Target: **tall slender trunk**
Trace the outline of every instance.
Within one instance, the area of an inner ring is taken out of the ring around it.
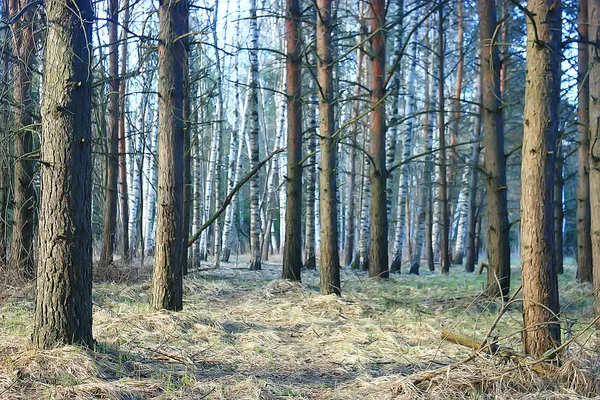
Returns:
[[[429,59],[425,56],[424,75],[425,73],[424,92],[424,105],[423,126],[422,128],[425,157],[422,169],[423,183],[419,200],[419,209],[417,227],[417,231],[415,235],[415,246],[413,254],[409,273],[418,275],[420,266],[423,244],[426,239],[428,230],[426,229],[427,217],[431,202],[431,183],[432,157],[431,155],[433,139],[433,128],[430,115],[431,109],[431,91],[430,64]],[[424,37],[423,48],[429,49],[429,23],[427,23],[426,33]],[[431,243],[430,236],[428,242]]]
[[[462,187],[456,202],[456,213],[455,217],[457,224],[452,261],[455,264],[462,264],[463,260],[463,251],[465,240],[465,236],[468,204],[469,187],[468,182],[469,173],[468,169],[463,170]]]
[[[600,146],[596,145],[600,140],[600,50],[595,46],[589,46],[589,102],[589,126],[590,142],[589,165],[590,204],[591,214],[591,242],[592,266],[600,264]],[[588,8],[589,38],[600,38],[600,0],[588,0]],[[594,300],[594,307],[596,315],[600,315],[600,268],[593,268],[593,279],[595,299]]]
[[[184,33],[189,7],[187,0],[173,2],[162,0],[159,9],[159,134],[158,187],[158,203],[156,237],[156,247],[151,306],[155,310],[165,309],[178,311],[182,309],[182,258],[183,244],[184,162],[184,126],[183,119],[185,50],[185,42],[178,40]]]
[[[15,161],[14,166],[13,197],[13,240],[11,250],[11,262],[13,270],[17,271],[20,276],[27,280],[33,280],[35,276],[34,247],[34,235],[35,197],[33,181],[34,168],[33,161],[30,154],[33,150],[33,101],[31,95],[31,86],[35,60],[35,48],[33,36],[34,18],[34,10],[25,1],[17,0],[9,0],[9,12],[12,17],[22,11],[21,15],[12,26],[13,38],[13,55],[16,60],[13,69],[13,122],[14,126],[13,145]]]
[[[357,120],[360,112],[360,102],[359,97],[361,93],[362,77],[362,67],[364,52],[363,47],[359,45],[356,51],[357,68],[353,96],[354,96],[350,118],[352,122],[350,140],[352,144],[349,155],[348,166],[346,209],[346,218],[344,256],[344,265],[351,265],[355,256],[356,240],[355,236],[356,226],[356,170],[358,137],[359,125]],[[360,35],[358,39],[361,44],[364,36],[364,35]],[[361,15],[364,2],[360,2]],[[361,30],[363,30],[364,24],[361,23]]]
[[[361,175],[361,198],[360,221],[359,256],[359,268],[364,271],[369,271],[369,262],[368,245],[370,241],[370,233],[369,214],[371,197],[369,179],[371,167],[371,164],[367,156],[370,151],[370,142],[365,128],[363,126],[362,137],[362,147],[363,153]]]
[[[182,274],[187,275],[190,262],[189,259],[190,250],[188,243],[190,233],[193,201],[192,160],[191,137],[192,133],[191,124],[191,105],[192,101],[191,97],[192,89],[191,91],[190,69],[189,56],[190,48],[188,35],[181,39],[184,45],[183,74],[183,91],[184,101],[182,113],[184,134],[184,198],[182,237]],[[189,31],[189,12],[184,22],[184,31],[187,35]]]
[[[341,294],[339,263],[337,220],[336,170],[337,166],[336,155],[336,139],[333,135],[334,131],[334,103],[332,59],[332,43],[331,39],[333,28],[332,0],[317,0],[316,36],[317,46],[317,65],[319,92],[320,140],[320,156],[321,154],[319,185],[320,189],[319,196],[320,205],[319,209],[321,225],[320,274],[320,290],[322,294]]]
[[[458,61],[456,68],[455,95],[452,102],[453,108],[453,117],[451,135],[450,162],[449,166],[448,177],[449,187],[447,191],[448,195],[448,206],[451,211],[458,185],[457,179],[461,178],[459,169],[457,148],[461,114],[461,105],[464,59],[464,55],[463,40],[464,36],[463,7],[463,1],[456,1],[457,13],[457,37],[456,48]],[[452,262],[457,263],[452,256]],[[461,263],[463,258],[459,257]]]
[[[128,233],[129,219],[129,204],[128,193],[127,170],[127,157],[125,123],[126,95],[127,81],[125,78],[127,72],[128,54],[129,4],[129,0],[124,0],[123,5],[124,11],[121,50],[121,75],[119,91],[120,107],[119,118],[120,116],[119,129],[119,149],[118,147],[119,157],[120,185],[121,190],[120,207],[123,231],[122,244],[122,254],[125,261],[129,261],[129,237]]]
[[[578,137],[579,141],[578,152],[578,175],[576,221],[577,219],[577,279],[582,282],[592,282],[593,277],[591,245],[590,220],[590,192],[589,169],[590,140],[589,125],[589,82],[588,77],[589,59],[588,46],[586,42],[589,38],[588,33],[588,0],[583,0],[579,2],[578,23],[579,40],[578,44]]]
[[[91,150],[92,144],[91,123],[92,72],[91,68],[93,11],[91,2],[87,0],[75,0],[70,3],[60,0],[50,0],[45,3],[48,24],[44,67],[41,143],[41,203],[39,217],[39,228],[36,300],[32,341],[36,348],[48,348],[75,343],[92,346],[92,243],[91,210],[92,173]]]
[[[443,5],[442,0],[440,0],[438,11],[438,15],[439,19],[438,24],[439,33],[438,46],[438,132],[440,151],[440,161],[439,165],[440,171],[440,195],[441,217],[440,227],[441,233],[441,242],[440,246],[441,258],[441,270],[442,274],[448,274],[450,266],[449,241],[449,212],[446,155],[445,128],[444,85],[444,63],[445,59],[444,52],[445,50],[443,28],[444,22]]]
[[[119,103],[119,92],[120,80],[118,74],[118,18],[119,0],[110,0],[109,7],[109,39],[110,43],[109,66],[109,72],[110,80],[108,131],[108,153],[106,159],[106,190],[104,206],[104,230],[101,254],[99,263],[100,267],[106,267],[113,262],[113,255],[115,246],[116,238],[117,204],[118,195],[117,186],[118,182],[119,122],[119,114],[120,110]]]
[[[157,154],[157,146],[158,126],[153,117],[150,120],[152,121],[152,125],[149,142],[149,147],[148,151],[149,155],[148,162],[150,170],[149,177],[148,203],[147,227],[146,234],[145,252],[148,256],[154,255],[155,245],[156,212],[156,203],[158,187],[157,159],[156,159],[155,154]]]
[[[216,114],[217,120],[215,126],[217,133],[214,138],[217,148],[215,156],[214,173],[214,192],[215,210],[220,207],[221,200],[220,193],[222,170],[221,139],[224,133],[224,121],[225,117],[223,99],[223,85],[221,61],[219,51],[217,30],[218,8],[218,0],[215,0],[214,7],[213,39],[215,50],[215,64],[217,76],[217,83],[216,87],[217,101]],[[213,225],[214,232],[213,239],[213,254],[212,263],[213,267],[218,268],[220,264],[221,256],[221,226],[218,218]]]
[[[250,166],[252,170],[259,162],[259,129],[258,74],[258,38],[257,9],[256,0],[251,0],[250,11],[250,28],[251,34],[250,57],[250,70],[251,77],[250,88],[251,92],[250,99],[250,143],[249,147],[250,153]],[[259,174],[256,174],[250,181],[250,270],[261,270],[260,236],[259,183]]]
[[[286,0],[286,26],[287,58],[286,62],[287,78],[286,84],[287,96],[287,178],[286,185],[285,238],[283,264],[283,279],[301,280],[302,257],[301,226],[302,186],[302,167],[300,163],[302,158],[302,135],[301,68],[300,23],[301,19],[300,4],[299,0]]]
[[[371,236],[369,254],[369,276],[373,278],[389,278],[388,263],[388,235],[386,189],[386,181],[388,176],[385,151],[386,141],[385,86],[385,66],[386,56],[384,28],[385,24],[385,0],[371,0],[370,9],[371,40],[370,38],[371,49],[370,53],[372,69],[371,80],[371,104],[372,108],[370,122],[370,154],[372,162],[371,177],[371,205],[370,210]]]
[[[557,274],[564,274],[563,257],[563,222],[564,218],[563,203],[563,188],[564,184],[563,173],[563,164],[564,160],[562,157],[563,150],[561,144],[561,139],[559,139],[556,146],[555,169],[555,176],[553,192],[554,204],[554,224],[555,234],[554,238],[555,242],[555,266]]]
[[[481,150],[481,144],[480,139],[481,135],[482,113],[481,106],[475,107],[477,118],[472,139],[474,140],[470,161],[469,194],[467,217],[467,226],[466,247],[464,267],[466,272],[473,272],[476,264],[476,252],[477,254],[476,241],[477,203],[477,198],[479,174],[479,162]],[[478,104],[482,104],[481,95],[481,84],[478,78],[478,88],[474,96]]]
[[[402,68],[398,67],[393,73],[390,96],[391,109],[392,113],[389,127],[386,132],[386,168],[389,170],[393,165],[395,161],[400,115],[399,98],[400,88],[402,81]],[[395,0],[396,10],[394,17],[395,22],[393,50],[394,54],[394,62],[399,59],[403,56],[402,51],[404,43],[404,0]],[[394,183],[391,173],[386,182],[387,212],[387,220],[392,222],[392,203]],[[391,272],[394,272],[394,265],[392,262]]]
[[[391,272],[400,272],[402,261],[402,251],[404,243],[405,233],[407,194],[409,182],[409,173],[407,161],[410,157],[412,153],[412,139],[413,134],[414,118],[413,114],[416,107],[415,84],[416,76],[417,54],[417,42],[414,41],[412,47],[412,57],[409,78],[408,96],[406,103],[405,114],[406,122],[405,127],[406,129],[402,149],[403,147],[402,161],[404,164],[400,166],[400,182],[399,187],[397,220],[394,240],[393,255],[393,259],[391,267]]]
[[[305,164],[306,174],[306,184],[305,207],[306,211],[305,222],[304,265],[307,269],[316,269],[316,225],[315,220],[316,198],[315,194],[316,188],[317,155],[315,154],[317,149],[317,112],[316,107],[311,104],[309,111],[309,119],[307,146],[307,156],[310,156]]]
[[[246,131],[246,126],[248,106],[250,97],[250,91],[247,91],[241,112],[237,112],[236,120],[237,127],[235,130],[238,134],[235,140],[239,148],[236,153],[235,166],[232,170],[233,172],[228,183],[228,194],[239,181],[241,176],[243,164],[242,159],[245,141]],[[234,217],[237,207],[237,201],[238,197],[234,195],[230,205],[225,212],[223,232],[223,238],[222,261],[228,262],[231,252],[231,232],[233,231]],[[250,80],[250,74],[248,74],[248,81],[246,86],[249,86]],[[238,115],[241,114],[241,122]]]
[[[521,247],[523,282],[523,317],[524,321],[523,342],[525,353],[538,357],[559,345],[561,340],[560,327],[558,320],[559,300],[554,249],[553,193],[554,187],[556,138],[558,127],[558,112],[560,81],[561,14],[562,10],[561,3],[554,0],[528,1],[528,9],[533,18],[527,21],[527,55],[521,179]]]
[[[502,112],[500,105],[500,61],[497,47],[492,42],[497,26],[495,3],[487,0],[479,0],[481,77],[482,97],[482,117],[484,153],[484,166],[486,177],[487,209],[488,213],[488,265],[487,294],[491,297],[495,297],[501,294],[507,300],[510,288],[510,256],[509,227],[507,205],[506,159],[504,152],[504,128]]]

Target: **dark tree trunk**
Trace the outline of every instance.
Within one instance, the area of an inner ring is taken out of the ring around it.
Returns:
[[[316,34],[317,54],[317,68],[319,91],[320,143],[321,160],[320,167],[320,199],[321,235],[320,278],[320,290],[322,294],[341,294],[337,225],[336,176],[336,156],[337,148],[334,133],[334,102],[332,64],[332,43],[331,39],[333,27],[332,0],[317,0]]]
[[[109,97],[108,142],[108,152],[106,158],[106,190],[104,206],[104,231],[99,266],[106,267],[113,262],[113,255],[115,246],[117,211],[117,202],[118,194],[117,190],[118,176],[119,114],[120,110],[119,103],[119,92],[120,80],[118,74],[118,18],[119,0],[110,0],[109,7],[109,40],[110,44],[109,61],[109,74],[110,78],[109,85],[110,90]]]
[[[286,0],[286,25],[287,57],[287,176],[286,188],[285,237],[283,263],[283,278],[300,281],[302,264],[301,219],[302,193],[302,168],[300,164],[302,157],[302,130],[301,85],[301,51],[300,22],[301,16],[299,0]]]
[[[504,151],[504,136],[502,110],[500,106],[500,62],[497,46],[492,46],[492,39],[497,27],[495,1],[485,0],[479,0],[480,40],[481,45],[480,54],[481,63],[482,111],[483,140],[484,148],[484,166],[486,177],[486,184],[488,219],[488,265],[487,294],[491,297],[502,295],[504,299],[508,298],[510,287],[510,254],[509,229],[507,205],[506,162]]]
[[[189,11],[187,0],[172,2],[168,0],[161,0],[159,10],[159,79],[158,83],[159,101],[159,139],[157,219],[154,269],[151,305],[153,309],[182,310],[182,254],[183,250],[184,162],[184,126],[183,119],[185,50],[185,43],[177,38],[184,34],[187,16]]]
[[[386,182],[387,176],[385,146],[386,142],[385,99],[385,37],[383,29],[385,25],[385,0],[371,0],[370,8],[371,36],[371,49],[370,53],[372,70],[371,71],[371,103],[372,107],[370,133],[370,153],[372,161],[371,179],[370,235],[369,276],[373,278],[389,278],[388,263],[388,236],[386,190]]]
[[[34,237],[35,195],[33,183],[34,165],[30,155],[33,150],[33,117],[33,103],[31,95],[31,86],[35,60],[35,49],[33,35],[33,25],[34,9],[28,5],[26,0],[9,0],[9,12],[12,17],[22,11],[21,15],[10,28],[13,33],[13,55],[16,60],[13,69],[13,122],[14,126],[13,147],[15,160],[13,188],[14,198],[13,207],[14,211],[13,240],[11,248],[11,262],[13,270],[26,280],[32,280],[35,276],[34,250],[33,252]]]
[[[588,46],[586,42],[588,38],[588,0],[579,1],[578,28],[580,41],[578,45],[578,134],[579,141],[578,154],[578,177],[576,218],[577,222],[577,279],[581,282],[592,282],[593,277],[591,245],[590,194],[589,167],[590,140],[589,136],[589,82],[588,77],[589,59]]]
[[[556,141],[558,126],[558,111],[560,82],[561,4],[554,0],[528,1],[528,7],[534,21],[527,20],[527,54],[523,143],[522,148],[521,191],[521,248],[523,283],[523,345],[525,353],[538,357],[560,344],[560,325],[558,321],[559,305],[555,256],[553,204]]]
[[[190,262],[188,258],[190,249],[187,245],[190,233],[193,198],[193,189],[191,159],[192,152],[191,145],[192,124],[191,123],[191,92],[190,81],[189,58],[189,36],[182,39],[185,49],[183,64],[184,105],[183,106],[184,140],[184,209],[183,213],[182,258],[182,274],[187,275]],[[185,20],[184,32],[189,33],[189,12]],[[196,173],[201,173],[197,170]]]
[[[92,330],[92,252],[91,207],[92,174],[91,151],[91,109],[92,75],[91,67],[93,12],[90,0],[76,0],[69,4],[62,0],[50,0],[45,3],[48,25],[45,58],[44,79],[44,100],[42,108],[41,166],[41,204],[39,216],[38,264],[36,301],[32,339],[34,345],[39,348],[49,348],[64,344],[78,343],[89,346],[93,345]]]

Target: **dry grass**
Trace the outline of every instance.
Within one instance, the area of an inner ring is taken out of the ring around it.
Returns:
[[[343,273],[343,298],[319,295],[317,273],[304,271],[304,285],[281,281],[279,263],[266,263],[262,272],[249,272],[241,261],[216,270],[204,269],[185,280],[184,312],[150,312],[147,305],[150,282],[142,279],[137,283],[96,283],[94,290],[94,335],[99,344],[93,351],[70,346],[48,351],[34,350],[29,341],[33,309],[31,288],[0,288],[0,399],[351,399],[450,399],[579,398],[600,393],[597,377],[600,363],[597,338],[594,332],[586,332],[569,346],[562,365],[551,374],[540,376],[529,365],[484,354],[469,362],[448,368],[420,383],[414,383],[426,371],[457,363],[471,354],[471,350],[440,340],[442,327],[476,338],[484,338],[501,306],[478,296],[485,278],[464,274],[456,266],[449,275],[396,276],[388,282],[369,281],[362,274],[345,269]],[[567,275],[561,278],[564,327],[574,324],[564,336],[577,334],[591,317],[590,287],[573,283],[573,269],[567,268]],[[520,345],[521,312],[517,304],[505,314],[492,336],[502,338],[502,344],[518,350]]]

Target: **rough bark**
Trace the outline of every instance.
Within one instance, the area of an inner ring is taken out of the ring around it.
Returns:
[[[156,245],[151,307],[155,309],[182,310],[182,287],[183,217],[184,189],[183,185],[184,171],[184,141],[183,108],[184,93],[183,84],[185,45],[182,40],[177,40],[184,32],[189,7],[187,0],[180,0],[176,2],[161,0],[159,10],[159,110],[158,204],[157,211]]]
[[[14,126],[13,143],[13,148],[15,160],[14,165],[13,194],[13,233],[11,251],[11,261],[12,269],[18,273],[23,279],[31,280],[35,277],[34,246],[35,195],[33,183],[34,166],[31,154],[33,150],[33,101],[31,95],[31,87],[32,77],[35,61],[35,48],[33,36],[34,21],[34,9],[28,5],[26,0],[9,0],[9,12],[12,17],[22,11],[21,15],[11,27],[13,34],[13,55],[16,60],[13,69],[13,99],[12,117]]]
[[[118,178],[118,174],[119,114],[120,110],[119,103],[119,92],[120,80],[118,74],[118,12],[119,4],[118,0],[110,0],[109,5],[109,40],[110,44],[109,59],[109,74],[110,78],[109,85],[110,90],[109,97],[108,142],[108,153],[106,157],[106,190],[104,206],[104,232],[99,264],[100,267],[106,267],[113,262],[113,254],[115,246],[116,237],[117,205],[118,194],[117,190]]]
[[[553,192],[554,188],[556,140],[558,127],[558,111],[560,80],[561,4],[553,0],[530,0],[527,7],[533,18],[527,20],[527,50],[525,100],[521,179],[521,248],[523,283],[523,315],[524,321],[523,346],[526,353],[537,357],[560,344],[560,327],[557,316],[559,309],[557,279],[554,248]]]
[[[129,0],[123,0],[124,17],[122,22],[123,26],[121,42],[121,75],[119,91],[120,106],[120,110],[119,114],[120,120],[118,127],[119,131],[118,151],[119,155],[120,195],[120,212],[123,231],[121,246],[122,256],[125,261],[129,261],[129,202],[127,168],[127,158],[125,122],[126,96],[127,80],[124,78],[127,72],[128,54],[128,46],[129,8]]]
[[[386,189],[387,170],[385,149],[386,145],[385,84],[385,64],[386,56],[384,28],[385,24],[385,0],[371,0],[370,7],[370,23],[371,27],[370,52],[372,70],[371,75],[371,105],[372,109],[370,121],[370,154],[372,162],[371,175],[371,183],[370,232],[371,236],[369,252],[369,276],[373,278],[389,278],[388,263],[388,235]]]
[[[300,20],[301,16],[299,0],[286,0],[286,29],[285,33],[287,44],[287,58],[286,62],[287,76],[287,175],[286,185],[285,238],[283,261],[283,279],[301,280],[302,257],[301,228],[302,184],[302,167],[300,163],[302,158],[302,119],[301,96],[301,71]]]
[[[316,34],[317,54],[317,71],[319,89],[320,143],[320,152],[321,156],[319,181],[320,187],[319,197],[320,205],[321,236],[320,267],[320,290],[322,294],[341,294],[337,227],[336,170],[336,139],[333,135],[334,131],[334,101],[332,65],[332,44],[331,39],[333,27],[332,0],[317,0]]]
[[[593,275],[592,266],[590,215],[590,197],[589,164],[590,145],[589,136],[589,82],[588,77],[589,59],[588,46],[586,42],[589,38],[588,33],[588,0],[579,1],[578,23],[579,41],[578,46],[578,137],[579,141],[578,152],[578,182],[576,198],[577,202],[576,216],[577,224],[577,279],[581,282],[592,282]]]
[[[596,144],[600,142],[600,49],[595,46],[589,46],[589,123],[590,144],[589,163],[589,172],[591,223],[591,243],[592,265],[600,263],[600,145]],[[600,0],[588,0],[588,6],[589,38],[600,38]],[[595,299],[594,300],[594,307],[596,315],[600,315],[600,268],[593,268],[593,279]]]
[[[182,112],[184,135],[184,200],[183,217],[182,240],[182,274],[187,275],[191,262],[189,259],[190,250],[187,245],[191,229],[193,205],[193,187],[192,164],[192,150],[191,146],[192,124],[192,114],[191,107],[192,107],[190,74],[189,53],[190,46],[189,41],[189,37],[185,36],[182,40],[184,46],[183,73],[183,108]],[[187,35],[189,31],[189,12],[184,20],[184,31]]]
[[[504,151],[504,136],[502,110],[500,106],[500,63],[497,46],[491,43],[495,31],[497,27],[495,3],[487,0],[479,0],[481,77],[482,95],[482,116],[484,155],[484,166],[486,177],[487,209],[488,213],[488,265],[487,294],[491,297],[501,295],[507,300],[510,288],[510,254],[509,229],[507,205],[506,162]]]
[[[78,343],[92,347],[92,262],[91,195],[92,172],[91,153],[91,107],[92,77],[91,68],[93,11],[91,2],[87,0],[76,0],[69,4],[61,0],[46,1],[47,31],[43,90],[41,152],[41,204],[39,216],[39,227],[37,285],[32,342],[37,348],[49,348],[65,344]]]
[[[564,274],[564,268],[563,261],[564,256],[563,245],[563,226],[564,220],[563,197],[563,188],[564,184],[563,173],[563,168],[562,147],[560,144],[561,140],[559,139],[556,146],[555,169],[555,176],[553,192],[554,204],[554,223],[555,257],[555,267],[557,274]]]

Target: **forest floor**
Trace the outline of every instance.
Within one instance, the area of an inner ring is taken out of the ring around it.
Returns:
[[[540,372],[533,360],[493,356],[484,352],[463,363],[473,350],[441,339],[442,328],[483,340],[502,308],[500,301],[490,301],[481,296],[486,277],[462,273],[462,267],[453,267],[449,276],[426,272],[419,276],[397,275],[387,281],[371,281],[361,272],[343,269],[342,297],[319,295],[317,271],[303,271],[303,285],[278,280],[281,266],[276,260],[264,263],[262,272],[248,271],[242,259],[215,270],[207,268],[193,273],[184,281],[184,310],[180,312],[151,312],[148,307],[149,279],[143,277],[133,283],[94,283],[94,336],[98,343],[92,351],[71,346],[45,351],[34,350],[30,342],[33,314],[32,287],[0,287],[0,399],[388,399],[581,398],[599,393],[600,345],[594,329],[583,330],[593,317],[589,285],[574,283],[574,267],[569,265],[560,280],[563,337],[576,337],[563,354],[561,366],[548,365]],[[518,301],[502,317],[490,337],[502,338],[501,345],[520,350],[521,310]],[[513,291],[520,285],[520,268],[513,267]]]

